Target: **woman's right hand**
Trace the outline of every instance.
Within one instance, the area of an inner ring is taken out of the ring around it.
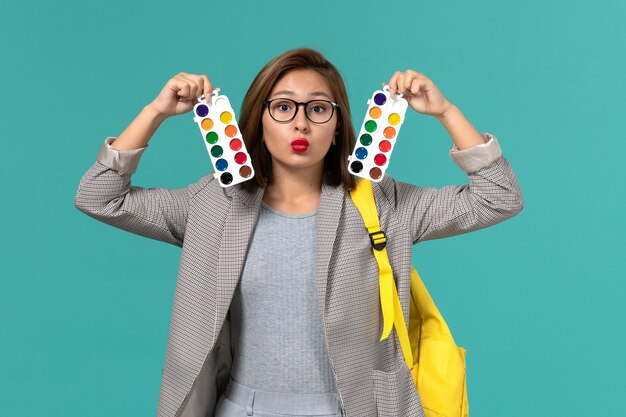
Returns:
[[[181,72],[169,80],[155,99],[150,105],[160,114],[165,118],[175,115],[186,113],[192,110],[194,105],[198,103],[198,97],[203,96],[210,99],[213,88],[207,76],[203,75],[190,74]]]

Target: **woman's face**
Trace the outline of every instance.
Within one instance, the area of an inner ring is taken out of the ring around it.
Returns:
[[[333,142],[337,126],[337,114],[336,110],[328,122],[321,124],[314,123],[306,117],[305,106],[299,105],[295,118],[288,122],[278,122],[271,117],[266,105],[262,116],[263,136],[267,147],[271,155],[274,169],[278,168],[295,169],[309,168],[321,165],[323,170],[323,160]],[[313,70],[294,70],[284,75],[274,86],[268,99],[285,98],[291,99],[297,102],[307,102],[313,100],[320,100],[335,101],[327,82],[322,76]],[[293,103],[276,101],[280,106],[276,111],[288,112]],[[333,110],[329,108],[315,107],[311,111],[320,112]]]

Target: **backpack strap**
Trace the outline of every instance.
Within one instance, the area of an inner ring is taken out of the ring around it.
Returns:
[[[357,187],[350,192],[352,200],[360,212],[369,234],[373,251],[379,266],[379,280],[381,307],[383,318],[383,331],[380,341],[385,340],[389,335],[393,326],[395,325],[397,335],[400,342],[405,360],[410,368],[413,364],[413,356],[406,326],[392,270],[386,250],[386,235],[381,229],[375,203],[371,181],[360,177],[357,181]]]

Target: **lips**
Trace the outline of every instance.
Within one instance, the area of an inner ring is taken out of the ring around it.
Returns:
[[[293,140],[291,143],[292,150],[296,152],[304,152],[308,149],[309,143],[306,139],[302,138],[298,138],[300,139]]]

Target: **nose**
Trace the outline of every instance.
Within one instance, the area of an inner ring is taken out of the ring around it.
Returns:
[[[306,131],[309,126],[309,121],[306,115],[306,107],[302,104],[298,104],[298,110],[293,121],[294,126],[296,130],[302,131]]]

